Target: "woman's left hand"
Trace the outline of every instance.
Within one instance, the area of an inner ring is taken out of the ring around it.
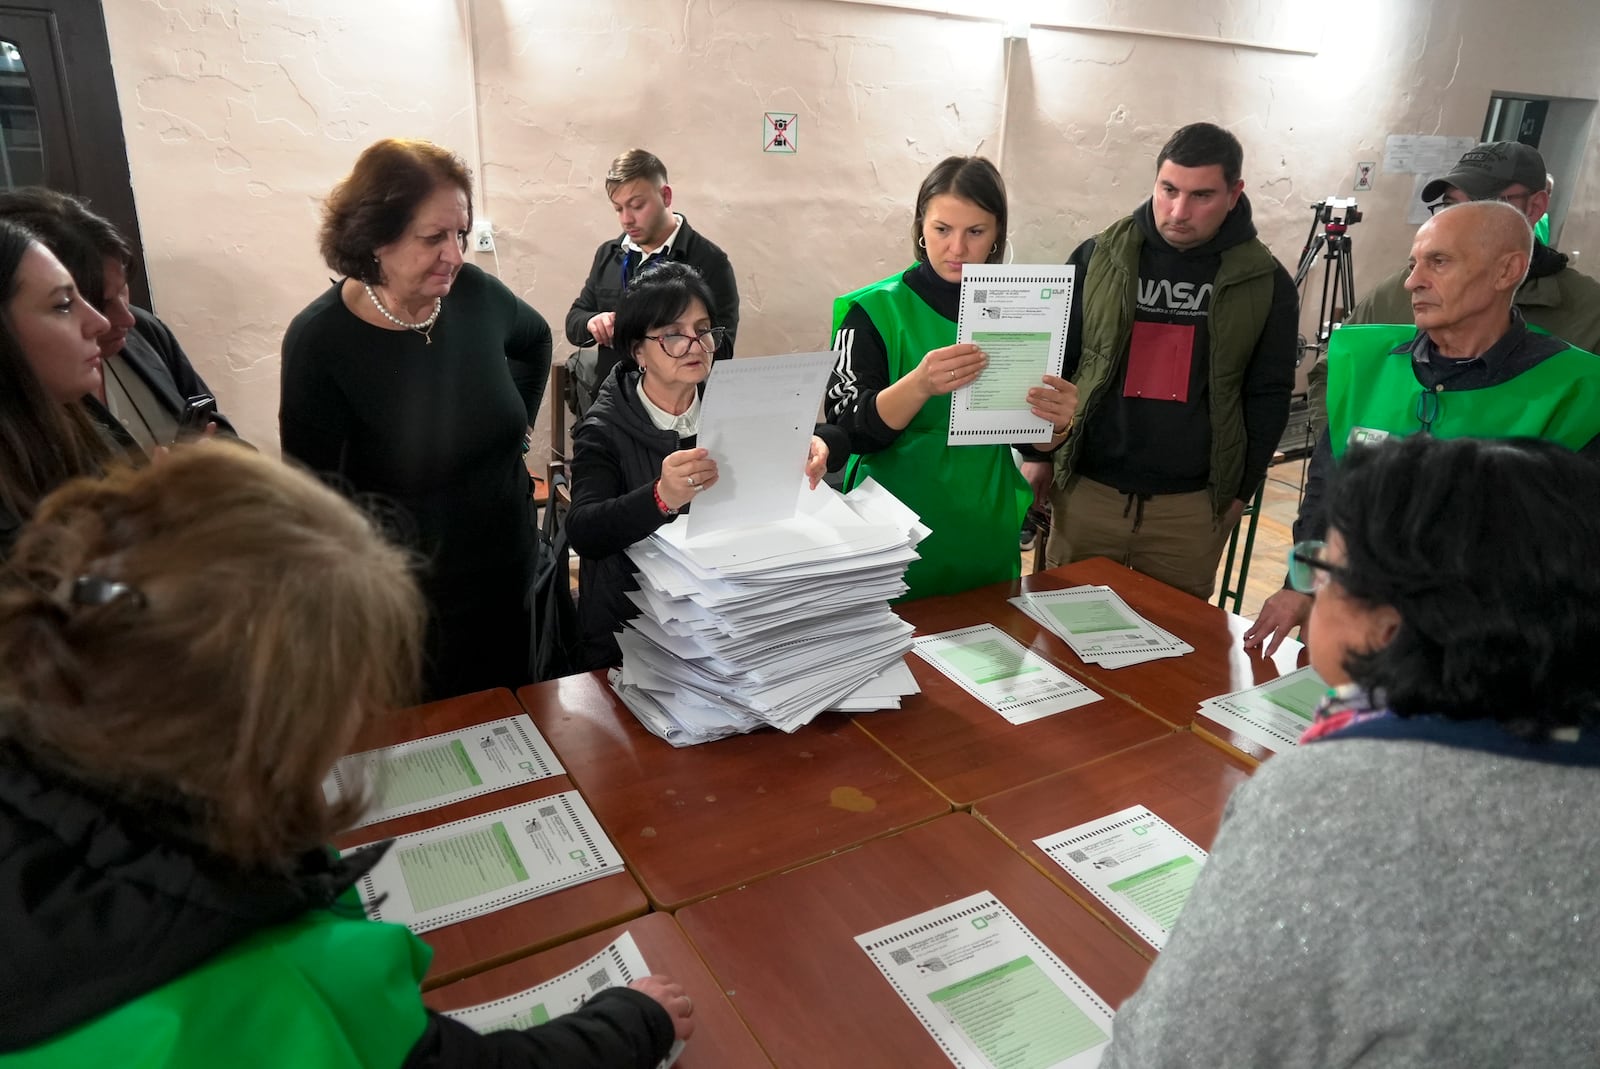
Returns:
[[[1078,390],[1072,383],[1058,376],[1044,375],[1042,385],[1033,387],[1028,390],[1026,397],[1030,410],[1034,416],[1049,421],[1057,444],[1065,435],[1074,417],[1078,403]]]
[[[828,446],[819,436],[812,436],[804,472],[809,481],[810,489],[815,490],[826,472],[829,453]]]

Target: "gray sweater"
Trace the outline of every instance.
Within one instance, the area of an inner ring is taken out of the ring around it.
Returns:
[[[1600,768],[1551,764],[1411,739],[1331,738],[1271,759],[1233,797],[1212,854],[1172,937],[1139,991],[1121,1007],[1101,1069],[1153,1069],[1157,1067],[1600,1066],[1600,796]]]

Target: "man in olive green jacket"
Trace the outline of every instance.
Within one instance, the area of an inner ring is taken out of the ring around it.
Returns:
[[[1256,235],[1241,176],[1243,149],[1230,133],[1207,122],[1179,129],[1161,151],[1152,199],[1075,250],[1069,262],[1079,270],[1062,371],[1080,390],[1076,424],[1054,458],[1053,523],[1045,558],[1051,566],[1103,555],[1199,597],[1210,597],[1225,539],[1261,483],[1287,420],[1296,354],[1297,304],[1293,281]]]

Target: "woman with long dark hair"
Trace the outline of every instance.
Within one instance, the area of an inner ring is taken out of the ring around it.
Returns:
[[[99,389],[101,372],[99,337],[110,327],[106,319],[80,296],[69,272],[27,229],[0,219],[0,558],[8,551],[20,527],[48,492],[73,476],[99,473],[118,451],[82,408],[81,399]]]

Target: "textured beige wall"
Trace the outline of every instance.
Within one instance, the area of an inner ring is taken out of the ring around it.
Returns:
[[[1380,160],[1387,132],[1476,135],[1491,89],[1600,97],[1600,6],[1588,0],[1543,0],[1536,20],[1499,1],[1349,0],[1330,16],[1296,0],[1198,4],[1168,0],[1017,4],[1033,17],[1314,49],[1313,56],[1236,44],[1038,27],[1007,56],[999,22],[826,0],[598,0],[568,5],[546,0],[305,0],[222,5],[195,0],[107,0],[105,7],[136,195],[156,303],[247,435],[269,448],[276,440],[277,348],[285,324],[328,280],[314,250],[317,202],[368,141],[389,135],[429,137],[461,151],[480,172],[480,210],[500,228],[498,273],[559,328],[598,242],[615,229],[600,183],[610,157],[633,144],[652,148],[668,162],[681,210],[731,254],[744,299],[741,351],[751,355],[824,347],[830,297],[885,274],[905,261],[911,197],[928,166],[950,152],[982,152],[998,159],[1011,187],[1013,258],[1052,261],[1148,195],[1156,150],[1175,126],[1201,118],[1231,127],[1246,145],[1246,181],[1264,239],[1292,266],[1309,225],[1308,204],[1330,194],[1349,195],[1356,160]],[[1355,234],[1358,282],[1374,280],[1402,262],[1413,230],[1404,221],[1412,177],[1380,175]],[[1588,250],[1600,237],[1600,158],[1587,152],[1561,245]],[[760,152],[762,111],[798,112],[800,154],[781,157]],[[950,12],[997,11],[997,4],[945,0]]]

